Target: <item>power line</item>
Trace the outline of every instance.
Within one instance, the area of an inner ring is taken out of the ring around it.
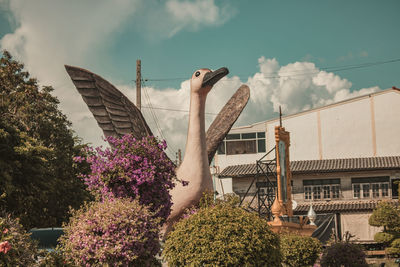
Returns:
[[[166,108],[162,107],[146,106],[142,106],[142,108],[154,109],[170,111],[182,112],[189,113],[189,110],[178,109]],[[205,112],[206,115],[212,115],[214,116],[219,115],[217,113]]]
[[[154,109],[152,106],[152,104],[146,87],[143,80],[142,82],[141,80],[142,86],[143,90],[144,88],[145,96],[146,97],[149,107],[146,107],[150,109],[150,113],[152,116],[156,126],[157,130],[159,133],[161,138],[165,140],[167,140],[164,135],[158,121],[158,119],[154,111]],[[168,143],[167,149],[171,151],[175,154],[177,153],[175,149],[169,144]]]
[[[396,59],[382,61],[370,62],[358,64],[346,65],[337,66],[323,67],[317,71],[309,72],[301,72],[303,70],[284,72],[279,73],[277,72],[270,72],[264,74],[264,78],[277,79],[286,77],[305,76],[309,75],[318,74],[322,70],[333,72],[337,72],[350,70],[370,67],[385,64],[400,62],[400,58]],[[183,78],[184,77],[178,77],[174,78],[147,78],[143,81],[157,82],[172,81],[183,80],[187,80],[187,77]],[[238,73],[237,77],[242,78],[249,77],[249,75],[239,74]],[[289,75],[282,75],[286,73]],[[288,74],[292,72],[294,74]],[[227,82],[226,80],[223,82]],[[295,73],[299,72],[301,73]]]

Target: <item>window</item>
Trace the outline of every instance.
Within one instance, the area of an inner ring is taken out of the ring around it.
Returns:
[[[388,197],[389,195],[389,184],[387,183],[382,183],[381,185],[381,189],[382,197]]]
[[[398,188],[399,190],[399,185],[400,179],[398,178],[394,179],[392,179],[391,182],[391,186],[392,198],[399,198],[399,193]]]
[[[353,198],[372,198],[389,197],[389,177],[372,177],[352,178]]]
[[[325,185],[324,187],[323,185],[323,197],[326,198],[330,198],[330,187],[329,185]]]
[[[312,193],[312,188],[311,186],[307,186],[305,187],[304,188],[305,200],[311,200],[312,198],[311,191]]]
[[[373,183],[372,186],[372,197],[375,198],[379,198],[379,190],[380,184],[378,183]]]
[[[250,133],[244,133],[228,134],[225,139],[219,146],[217,153],[220,154],[232,155],[241,154],[245,154],[266,153],[266,147],[265,132],[252,132]]]
[[[321,200],[338,199],[340,195],[340,179],[316,179],[314,180],[303,180],[304,192],[304,199],[307,200]]]
[[[370,187],[370,185],[368,184],[362,184],[363,196],[363,198],[368,198],[370,195],[370,191],[369,193]]]
[[[353,184],[353,197],[356,198],[360,198],[360,194],[361,190],[360,184]]]
[[[320,200],[321,198],[321,186],[314,186],[313,189],[313,199],[316,200]]]
[[[340,194],[339,192],[340,190],[340,186],[338,185],[331,185],[332,197],[334,199],[338,199]]]

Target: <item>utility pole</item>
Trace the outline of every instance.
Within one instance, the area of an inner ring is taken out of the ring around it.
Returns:
[[[139,58],[136,62],[136,105],[139,110],[141,110],[141,61]]]
[[[178,149],[178,166],[180,166],[182,162],[181,149]]]

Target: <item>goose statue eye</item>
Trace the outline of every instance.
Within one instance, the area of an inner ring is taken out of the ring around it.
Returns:
[[[201,74],[200,73],[198,70],[195,74],[196,78],[197,77]]]

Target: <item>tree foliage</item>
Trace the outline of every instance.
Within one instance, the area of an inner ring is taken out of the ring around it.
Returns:
[[[174,230],[167,237],[163,253],[165,259],[170,266],[280,266],[281,262],[281,256],[278,236],[271,231],[266,221],[256,214],[247,212],[241,208],[231,204],[237,202],[226,202],[209,205],[205,205],[196,210],[190,211],[191,215],[176,223]]]
[[[378,205],[374,211],[369,219],[369,224],[373,226],[383,227],[383,231],[375,234],[374,239],[377,242],[382,243],[386,246],[388,246],[385,251],[389,254],[400,254],[400,208],[393,203],[385,201],[381,201]]]
[[[284,263],[291,267],[303,267],[312,266],[315,262],[319,256],[322,249],[321,244],[319,240],[311,237],[298,236],[294,235],[281,235],[281,250],[283,258]]]
[[[69,205],[78,208],[89,195],[84,188],[83,182],[76,178],[79,173],[84,172],[89,166],[75,164],[72,158],[80,154],[82,146],[71,130],[71,124],[66,117],[58,108],[59,100],[50,94],[54,89],[48,86],[40,89],[36,79],[30,77],[29,73],[24,70],[22,64],[14,60],[8,52],[4,51],[0,61],[0,184],[1,206],[21,219],[24,228],[57,226],[67,219]]]

